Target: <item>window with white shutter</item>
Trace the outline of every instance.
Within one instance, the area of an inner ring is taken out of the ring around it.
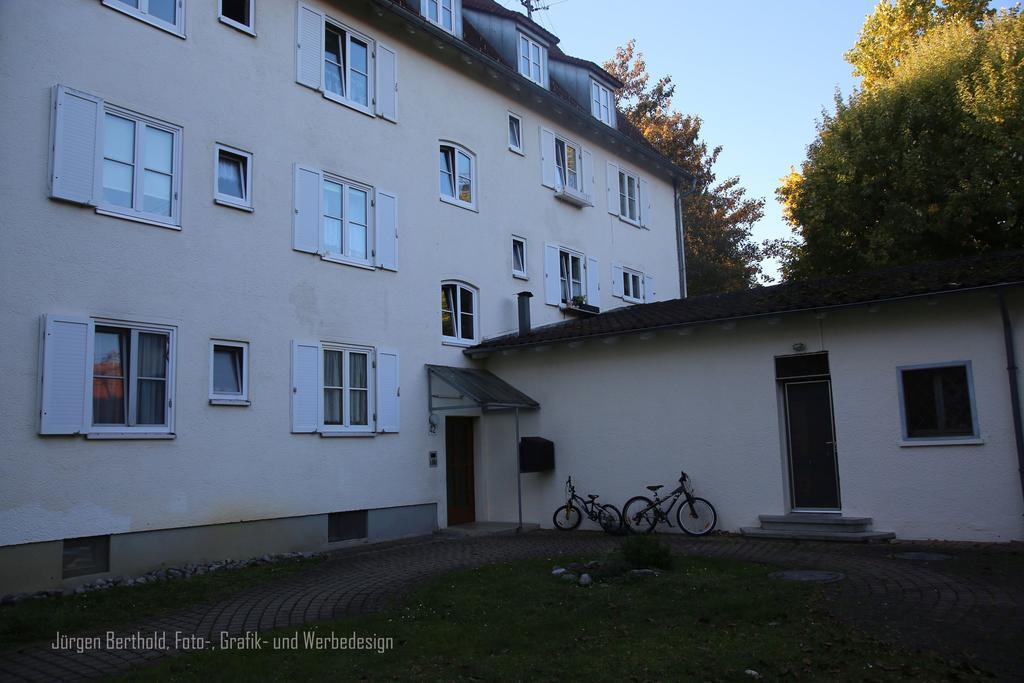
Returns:
[[[589,258],[580,252],[559,245],[545,244],[545,303],[565,308],[600,307],[600,292],[598,262],[596,258]]]
[[[309,6],[300,4],[297,11],[296,40],[296,79],[298,83],[321,92],[324,97],[372,116],[396,119],[396,72],[395,53],[389,48],[383,48],[386,53],[383,57],[386,72],[378,83],[377,68],[378,44],[369,37]],[[378,86],[383,85],[391,88],[382,101],[377,102]]]

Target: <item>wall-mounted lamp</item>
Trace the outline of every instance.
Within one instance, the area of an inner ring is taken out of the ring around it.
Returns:
[[[431,413],[428,418],[429,424],[429,430],[431,434],[435,434],[440,423],[440,418],[436,413]]]
[[[797,342],[792,345],[793,352],[802,352],[806,350],[806,345],[802,342]]]

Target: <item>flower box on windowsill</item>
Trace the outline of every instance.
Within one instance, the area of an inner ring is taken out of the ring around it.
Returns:
[[[558,306],[562,311],[573,314],[583,316],[590,316],[600,314],[600,308],[584,303],[575,303],[571,302],[567,304],[563,303]]]
[[[590,196],[572,188],[566,187],[558,187],[555,191],[555,197],[563,201],[579,208],[588,207],[592,207],[593,203]]]

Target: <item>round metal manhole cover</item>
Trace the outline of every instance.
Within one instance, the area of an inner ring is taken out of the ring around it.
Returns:
[[[892,557],[899,559],[915,561],[939,561],[952,559],[952,556],[947,554],[928,552],[904,552],[895,554]]]
[[[840,581],[844,579],[845,575],[839,572],[816,570],[786,570],[773,573],[771,577],[780,580],[802,582],[814,582],[827,583]]]

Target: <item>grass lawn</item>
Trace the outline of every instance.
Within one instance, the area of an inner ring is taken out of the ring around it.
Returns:
[[[388,612],[299,628],[300,649],[304,633],[392,637],[395,649],[385,652],[330,649],[271,650],[274,636],[292,636],[294,629],[263,634],[262,651],[215,651],[168,659],[130,673],[127,680],[518,680],[591,679],[600,680],[756,680],[744,671],[754,670],[767,680],[972,680],[981,673],[935,656],[887,645],[832,619],[820,609],[821,587],[780,582],[769,578],[770,568],[722,560],[677,558],[676,569],[660,577],[641,579],[618,578],[584,589],[549,576],[554,560],[522,562],[454,573],[424,585]]]
[[[218,599],[256,585],[281,578],[320,563],[322,558],[293,558],[269,564],[220,571],[178,580],[127,587],[118,587],[76,595],[27,600],[18,604],[0,606],[0,651],[37,641],[52,641],[59,630],[63,634],[100,631],[133,624],[160,613]]]

